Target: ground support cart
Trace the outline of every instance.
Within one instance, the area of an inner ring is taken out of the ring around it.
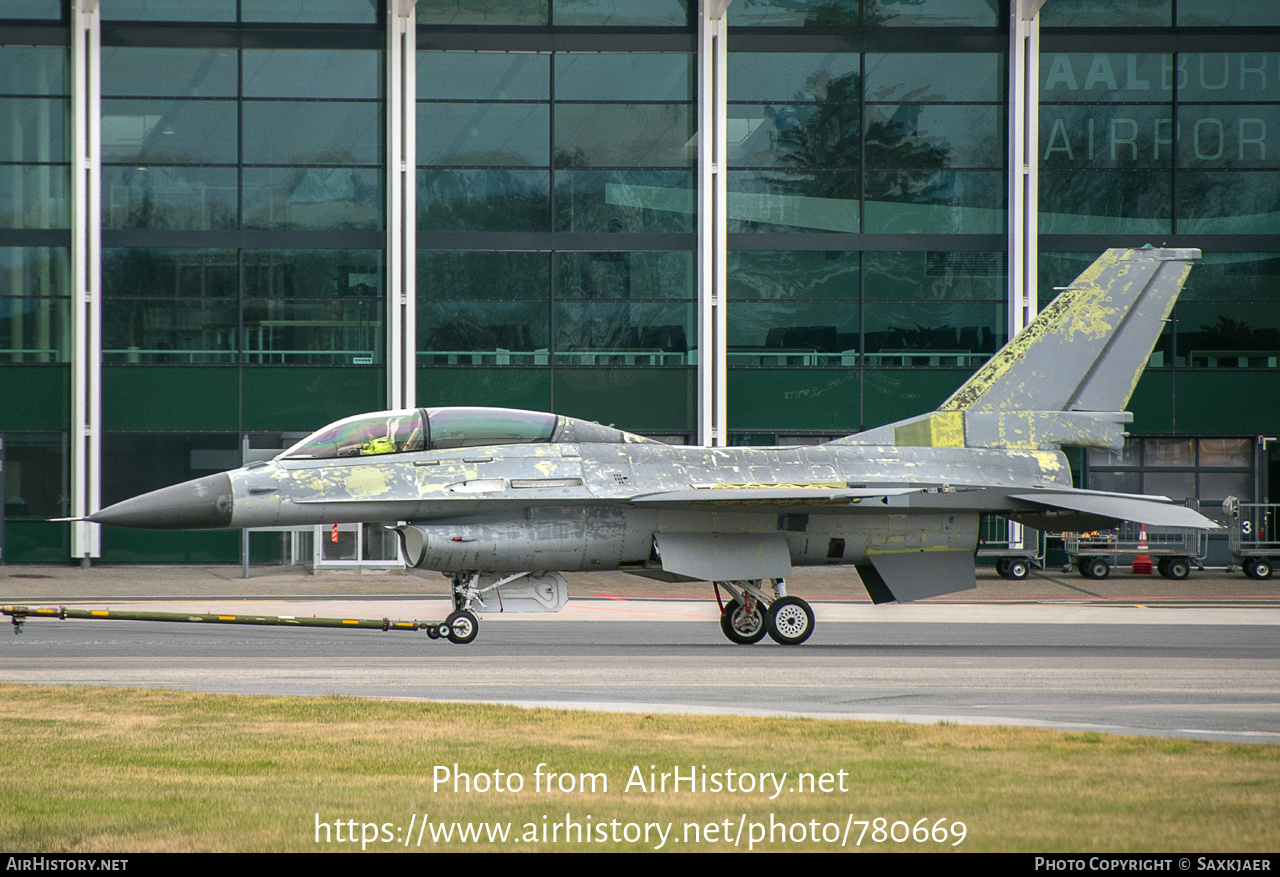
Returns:
[[[1255,579],[1269,579],[1280,558],[1280,532],[1276,529],[1280,521],[1280,504],[1241,503],[1234,497],[1228,497],[1222,505],[1228,521],[1228,548],[1231,560],[1228,571],[1238,564],[1247,577]]]
[[[1118,565],[1125,559],[1129,563],[1140,555],[1149,555],[1161,577],[1177,580],[1187,579],[1192,566],[1203,571],[1208,548],[1208,531],[1192,528],[1162,527],[1146,527],[1146,546],[1140,546],[1144,525],[1124,521],[1121,526],[1111,530],[1063,534],[1064,549],[1068,556],[1068,564],[1063,567],[1064,573],[1074,566],[1085,578],[1102,579],[1109,575],[1111,567]],[[1199,503],[1188,499],[1187,506],[1195,508]]]
[[[981,519],[978,546],[976,554],[977,558],[994,558],[996,570],[1001,577],[1019,580],[1026,579],[1032,567],[1043,569],[1045,556],[1046,541],[1044,532],[1017,524],[999,515],[983,515]]]

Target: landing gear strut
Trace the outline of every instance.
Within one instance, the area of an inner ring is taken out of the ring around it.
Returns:
[[[797,645],[806,641],[812,634],[815,624],[814,615],[808,603],[800,598],[785,595],[785,580],[776,578],[773,582],[773,595],[768,595],[763,588],[763,579],[713,582],[718,599],[721,587],[731,595],[731,599],[722,605],[720,622],[723,634],[732,642],[739,644],[755,644],[767,634],[780,645]]]

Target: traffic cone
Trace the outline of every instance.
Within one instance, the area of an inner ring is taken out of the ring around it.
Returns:
[[[1153,573],[1153,565],[1150,556],[1148,555],[1149,547],[1145,527],[1141,527],[1137,549],[1137,553],[1134,558],[1132,563],[1131,570],[1132,574],[1149,575]]]

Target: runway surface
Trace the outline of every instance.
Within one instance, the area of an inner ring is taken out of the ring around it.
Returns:
[[[817,626],[813,639],[801,647],[734,646],[721,637],[712,600],[576,599],[559,615],[482,617],[479,639],[465,647],[428,639],[424,633],[32,620],[20,635],[0,638],[0,680],[27,683],[163,687],[224,692],[468,700],[590,709],[809,716],[828,718],[1021,725],[1259,743],[1280,743],[1280,610],[1273,598],[1145,603],[938,603],[875,607],[863,602],[816,602]],[[138,609],[421,619],[444,617],[445,601],[365,598],[357,600],[238,600],[225,598],[92,604]]]

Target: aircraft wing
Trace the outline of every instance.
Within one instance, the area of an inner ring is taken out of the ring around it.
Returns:
[[[1012,519],[1040,529],[1081,529],[1097,529],[1113,527],[1124,521],[1154,526],[1206,529],[1217,529],[1218,525],[1198,512],[1160,497],[1096,493],[1084,491],[1074,491],[1069,493],[1052,492],[1010,495],[1009,499],[1030,505],[1032,509],[1009,514]],[[1037,514],[1036,507],[1044,511]]]
[[[908,487],[886,488],[812,487],[798,485],[769,487],[765,486],[710,485],[706,486],[639,495],[631,498],[629,503],[642,506],[693,507],[705,505],[742,505],[787,507],[801,505],[823,505],[847,507],[863,503],[879,502],[888,505],[890,498],[922,492],[923,488]]]

